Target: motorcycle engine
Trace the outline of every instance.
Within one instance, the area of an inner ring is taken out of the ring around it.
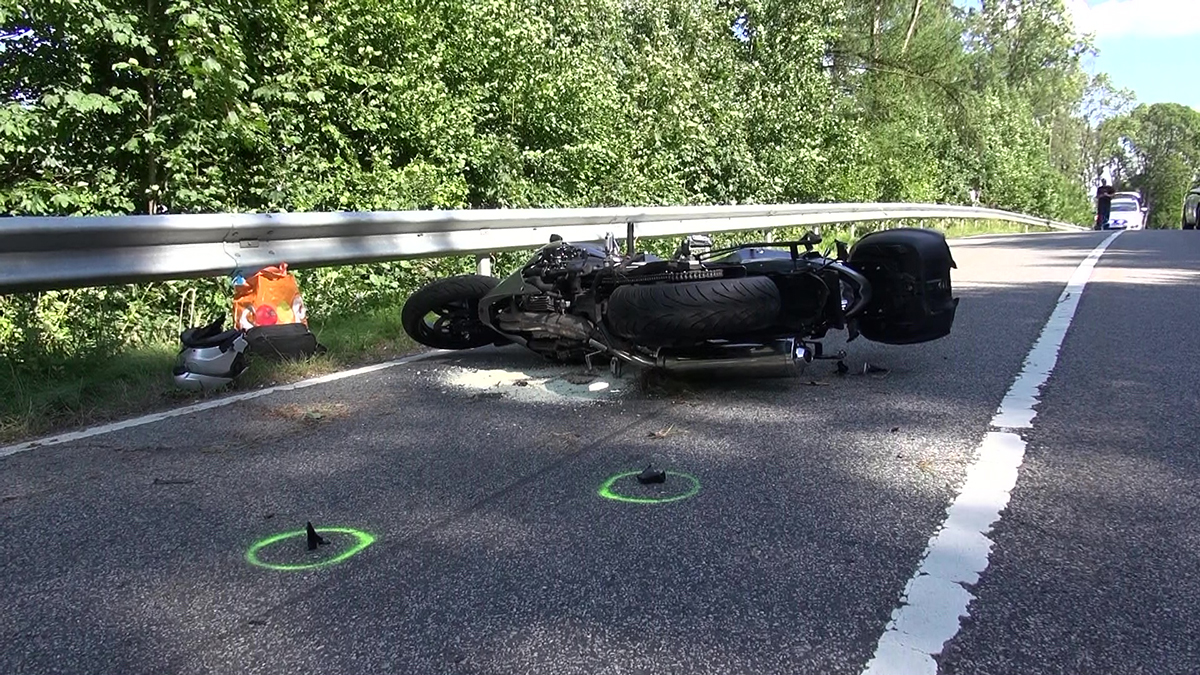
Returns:
[[[556,310],[556,304],[555,299],[547,295],[538,295],[536,296],[527,296],[520,299],[520,305],[523,310],[531,312],[551,312]]]
[[[554,245],[543,247],[523,269],[522,273],[525,278],[537,277],[547,282],[552,282],[572,274],[585,274],[604,264],[603,252],[596,247],[560,242]]]

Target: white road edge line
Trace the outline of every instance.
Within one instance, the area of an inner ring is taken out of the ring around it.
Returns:
[[[987,238],[1020,237],[1034,235],[1061,234],[1077,234],[1088,233],[1088,230],[1073,231],[1063,230],[1049,230],[1047,231],[1021,232],[993,233],[984,233],[972,235],[968,235],[964,237],[949,238],[949,241],[966,241]]]
[[[968,605],[975,598],[963,585],[976,583],[987,567],[993,542],[987,536],[1006,508],[1024,457],[1026,442],[1015,430],[1032,427],[1040,392],[1055,367],[1062,344],[1085,286],[1102,254],[1122,231],[1117,231],[1097,246],[1079,265],[1061,293],[1056,306],[992,420],[959,493],[950,506],[938,532],[929,540],[916,573],[910,579],[862,675],[936,675],[939,669],[934,658],[959,631],[961,618],[969,616]]]
[[[297,390],[412,363],[446,352],[442,350],[434,350],[404,357],[386,362],[335,373],[296,382],[238,394],[162,412],[48,437],[0,448],[0,458],[37,448],[55,445],[87,438],[224,406],[278,392]]]

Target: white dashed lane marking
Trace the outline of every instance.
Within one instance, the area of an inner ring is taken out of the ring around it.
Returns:
[[[1120,230],[1103,241],[1080,263],[1060,295],[1056,306],[1024,362],[1023,367],[1003,399],[960,490],[937,533],[930,540],[915,574],[911,577],[863,675],[936,675],[938,669],[934,658],[959,631],[961,617],[967,616],[969,603],[975,598],[962,584],[975,584],[987,566],[993,542],[987,537],[1007,505],[1024,457],[1025,441],[1016,431],[1032,427],[1040,392],[1055,367],[1062,344],[1084,290],[1101,255],[1120,234]]]

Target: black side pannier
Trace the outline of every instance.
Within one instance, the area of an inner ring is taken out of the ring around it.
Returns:
[[[952,295],[950,269],[956,267],[944,235],[934,230],[913,228],[900,228],[871,233],[860,239],[850,250],[849,265],[863,274],[871,283],[872,297],[868,307],[857,319],[858,330],[869,340],[889,344],[910,344],[936,340],[949,334],[958,302]]]

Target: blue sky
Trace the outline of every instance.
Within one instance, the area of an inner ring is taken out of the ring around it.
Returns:
[[[1116,86],[1134,91],[1140,103],[1176,102],[1200,109],[1200,0],[1063,0],[1079,34],[1091,34],[1099,55],[1084,62],[1085,70],[1090,73],[1107,72]],[[958,6],[978,6],[979,0],[954,0]]]
[[[1134,90],[1140,103],[1174,102],[1200,109],[1200,0],[1066,0],[1080,33],[1092,33],[1099,55],[1084,65],[1089,72],[1107,72],[1117,86]]]

